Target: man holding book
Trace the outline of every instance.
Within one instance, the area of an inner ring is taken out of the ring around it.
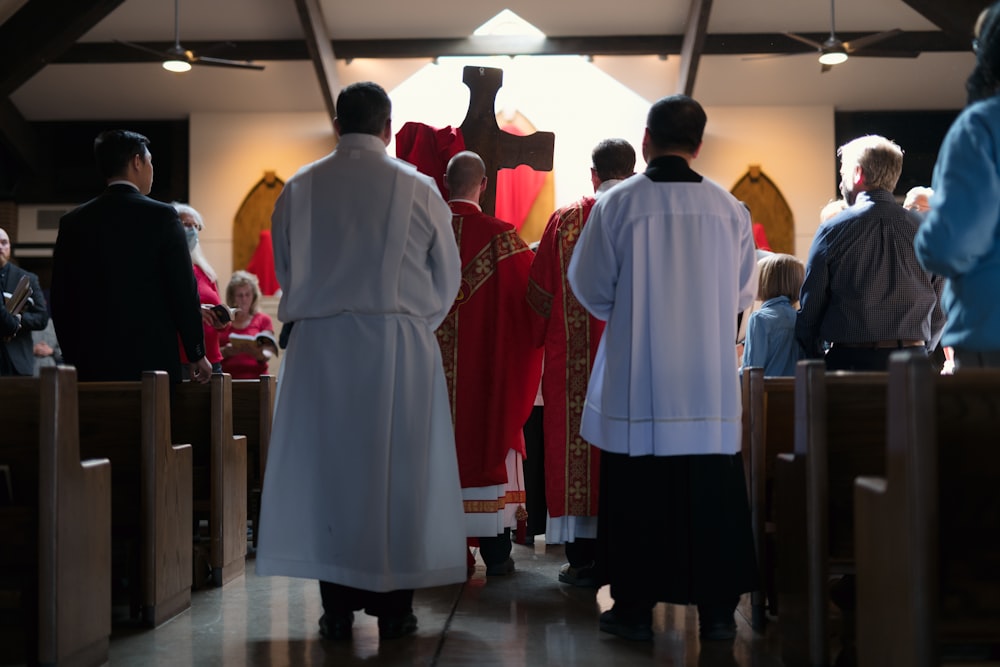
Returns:
[[[21,311],[19,327],[15,327],[13,332],[4,334],[0,343],[0,376],[32,376],[35,363],[33,351],[32,331],[44,329],[48,322],[49,317],[44,298],[37,275],[24,270],[10,262],[11,252],[11,241],[6,231],[0,227],[0,289],[4,294],[4,303],[15,291],[22,278],[27,277],[31,290],[31,297]],[[3,322],[0,322],[0,330],[8,331],[10,324],[6,307]]]

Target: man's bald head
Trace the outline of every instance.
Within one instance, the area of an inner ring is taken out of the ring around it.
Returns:
[[[478,202],[486,183],[485,164],[479,155],[471,151],[462,151],[453,156],[449,161],[446,172],[446,180],[451,198],[463,199]]]
[[[9,236],[3,228],[0,228],[0,267],[4,266],[9,262],[11,253],[11,245]]]

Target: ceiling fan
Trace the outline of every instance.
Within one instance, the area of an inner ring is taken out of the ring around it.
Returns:
[[[164,69],[175,72],[185,72],[190,70],[193,65],[200,65],[258,70],[263,70],[265,66],[246,61],[234,60],[205,56],[200,56],[182,46],[179,39],[179,0],[175,0],[175,21],[174,44],[165,51],[160,51],[138,44],[122,40],[115,40],[122,44],[141,51],[152,54],[160,58]]]
[[[849,56],[870,57],[893,57],[914,58],[918,56],[917,52],[873,50],[869,48],[874,44],[901,34],[902,30],[894,29],[871,34],[845,42],[837,37],[835,31],[835,0],[831,0],[830,4],[831,22],[830,36],[822,43],[792,32],[784,32],[786,36],[813,47],[819,54],[819,61],[822,65],[821,72],[827,72],[835,65],[847,61]],[[782,56],[797,54],[773,54]]]

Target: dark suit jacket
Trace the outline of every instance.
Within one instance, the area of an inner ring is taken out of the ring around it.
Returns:
[[[3,292],[12,293],[23,275],[27,275],[33,292],[31,297],[32,301],[22,310],[21,328],[13,339],[2,344],[15,374],[29,376],[33,375],[35,363],[31,330],[43,330],[48,322],[49,316],[44,297],[37,275],[24,270],[13,264],[9,264],[5,283],[1,287]]]
[[[180,382],[179,335],[189,360],[199,360],[205,353],[199,298],[185,235],[174,207],[152,200],[126,184],[116,184],[94,199],[63,216],[54,250],[51,304],[56,333],[66,363],[75,365],[80,381],[115,380],[139,380],[144,370],[166,370],[174,382]]]

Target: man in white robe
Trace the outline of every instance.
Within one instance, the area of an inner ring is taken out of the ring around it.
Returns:
[[[383,88],[368,82],[350,85],[338,95],[335,128],[340,138],[335,152],[303,168],[288,181],[277,201],[272,222],[276,274],[283,292],[277,316],[284,322],[294,322],[280,379],[263,492],[256,573],[319,579],[324,611],[319,630],[326,639],[349,639],[355,610],[378,616],[380,638],[389,639],[416,631],[412,605],[413,589],[462,582],[466,577],[463,508],[449,404],[440,351],[434,332],[448,313],[460,284],[460,262],[451,227],[451,213],[432,180],[384,152],[391,138],[390,101]]]
[[[754,241],[749,213],[732,195],[689,168],[700,149],[706,118],[699,103],[680,95],[661,99],[650,108],[642,147],[648,170],[620,184],[597,201],[577,243],[567,273],[577,299],[593,316],[607,321],[591,372],[580,435],[602,450],[598,540],[615,604],[601,616],[600,629],[633,640],[652,640],[651,615],[655,603],[698,604],[702,640],[732,639],[735,632],[733,613],[740,594],[756,587],[757,577],[741,456],[741,407],[737,369],[733,359],[737,314],[752,303],[756,286]]]

